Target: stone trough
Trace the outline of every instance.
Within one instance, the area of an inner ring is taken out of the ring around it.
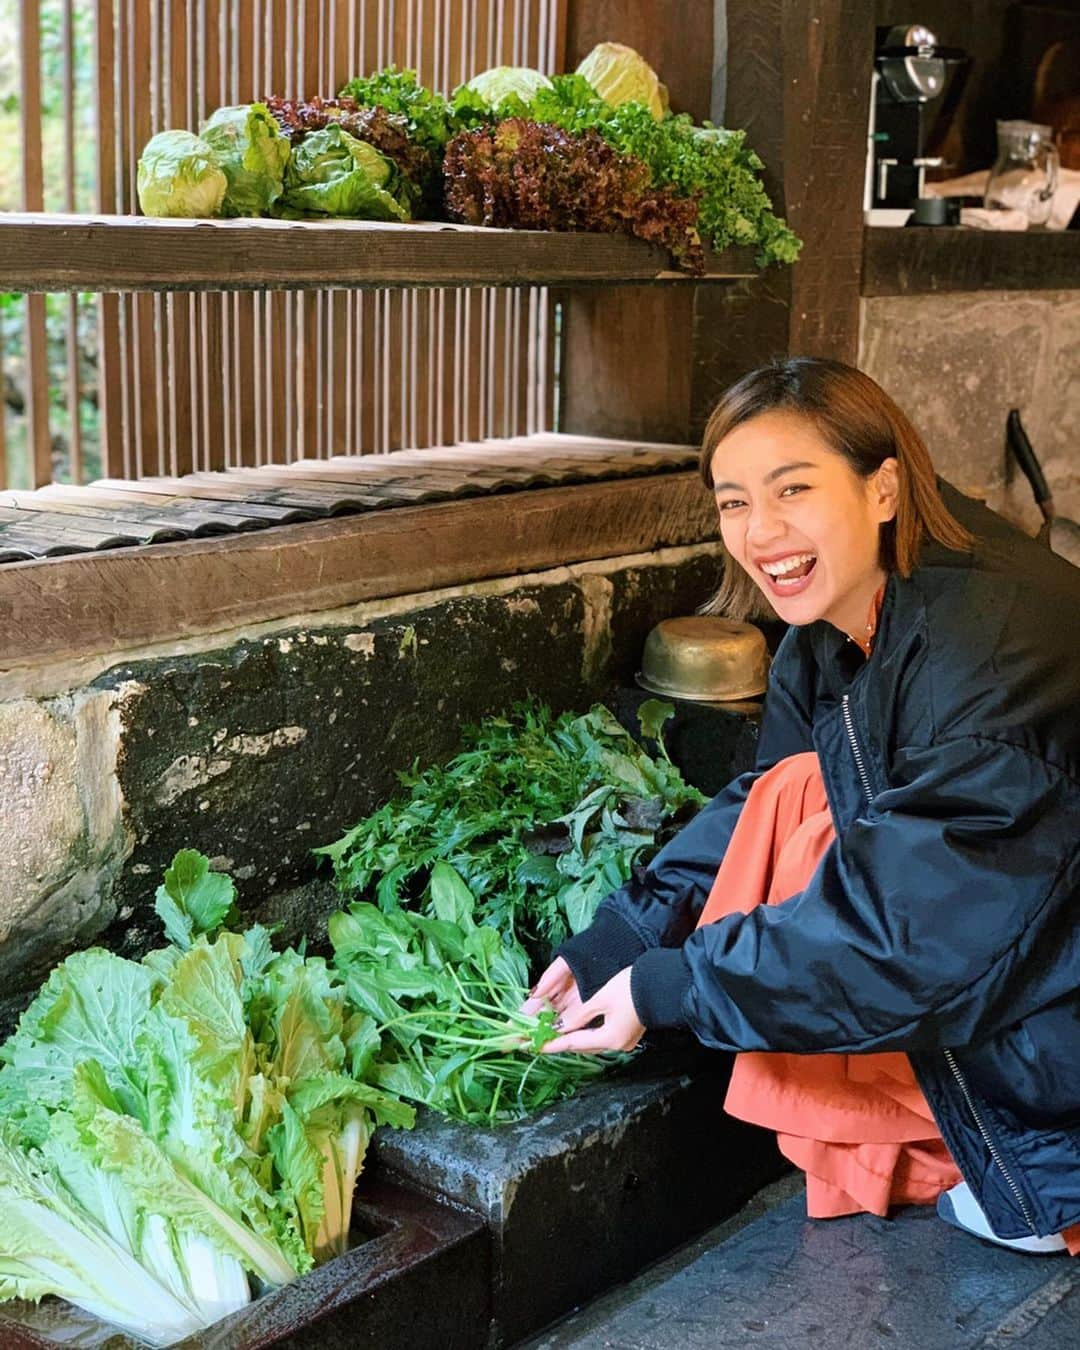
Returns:
[[[728,1216],[783,1169],[770,1135],[722,1115],[730,1059],[678,1041],[643,1052],[629,1067],[530,1120],[496,1129],[477,1129],[423,1115],[415,1131],[379,1131],[372,1166],[358,1188],[353,1227],[356,1242],[348,1253],[177,1345],[177,1350],[259,1350],[270,1345],[305,1350],[491,1350],[516,1343]],[[0,1345],[5,1350],[43,1350],[73,1344],[93,1350],[135,1350],[141,1343],[52,1298],[37,1306],[15,1302],[0,1306]]]

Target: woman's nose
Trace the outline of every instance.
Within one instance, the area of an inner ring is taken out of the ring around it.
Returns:
[[[755,505],[751,508],[747,524],[746,537],[749,544],[759,548],[763,545],[777,539],[783,533],[783,525],[779,515],[770,504]]]

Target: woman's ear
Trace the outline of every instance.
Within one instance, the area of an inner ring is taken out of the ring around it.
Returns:
[[[899,479],[898,462],[895,457],[889,457],[883,461],[876,471],[871,481],[871,488],[873,499],[879,515],[879,524],[895,519],[898,507],[899,489]]]

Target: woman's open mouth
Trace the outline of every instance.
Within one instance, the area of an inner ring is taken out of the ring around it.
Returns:
[[[788,597],[799,593],[809,585],[816,567],[817,557],[814,553],[800,553],[790,555],[782,559],[759,563],[759,567],[767,579],[767,592],[779,597]]]

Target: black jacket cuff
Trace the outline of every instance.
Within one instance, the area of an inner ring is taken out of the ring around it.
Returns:
[[[645,952],[634,961],[631,973],[630,992],[638,1019],[649,1030],[686,1027],[688,1021],[683,1011],[683,1001],[691,983],[690,969],[681,948],[655,948]]]
[[[574,976],[582,1001],[589,999],[619,971],[631,965],[646,950],[646,946],[634,929],[610,909],[601,908],[597,912],[590,927],[569,938],[557,949],[556,954],[566,960]]]

